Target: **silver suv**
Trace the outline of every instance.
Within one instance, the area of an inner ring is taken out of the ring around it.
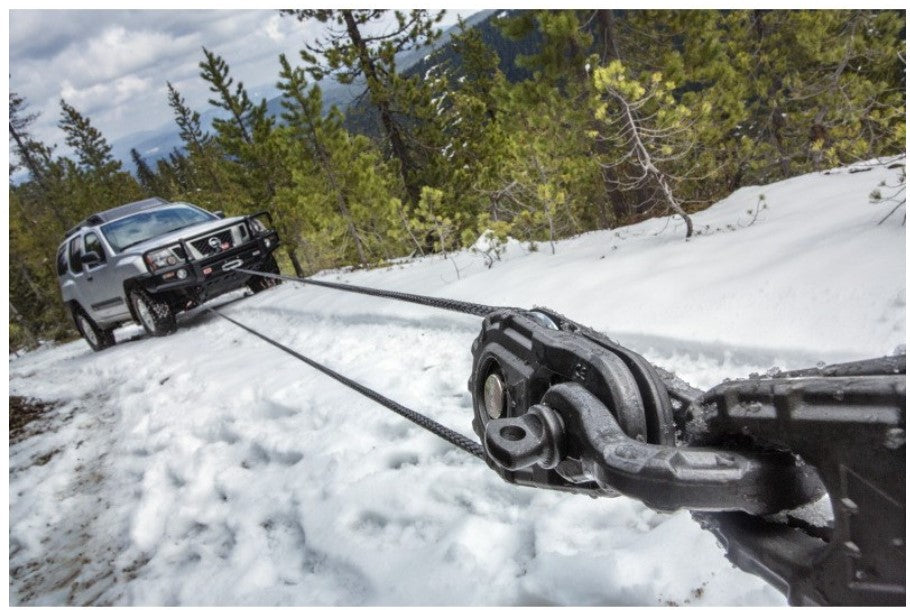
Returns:
[[[79,332],[96,352],[114,344],[113,329],[126,322],[138,321],[150,335],[159,336],[176,331],[176,314],[211,298],[246,285],[257,293],[274,284],[274,280],[232,271],[240,267],[274,273],[279,273],[273,253],[279,244],[278,234],[271,228],[271,216],[266,212],[225,219],[221,212],[212,213],[185,202],[170,202],[157,197],[131,203],[95,214],[68,231],[57,252],[56,265],[63,300]]]

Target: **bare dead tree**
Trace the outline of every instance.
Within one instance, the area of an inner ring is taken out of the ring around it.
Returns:
[[[644,94],[632,95],[628,88],[611,84],[609,80],[601,80],[599,86],[606,99],[605,110],[601,114],[604,125],[601,137],[616,154],[607,157],[601,165],[609,171],[612,182],[608,188],[613,191],[640,191],[647,194],[642,211],[649,211],[659,204],[682,218],[686,226],[686,240],[694,233],[693,221],[683,208],[683,202],[675,195],[674,185],[695,176],[671,174],[671,169],[687,156],[692,147],[692,139],[683,137],[690,123],[662,119],[659,110],[663,106],[658,88],[647,90]]]

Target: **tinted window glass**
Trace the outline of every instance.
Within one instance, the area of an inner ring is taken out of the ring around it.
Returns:
[[[178,206],[162,209],[153,209],[110,222],[100,227],[109,244],[118,252],[128,247],[192,225],[217,219],[214,215],[204,211],[186,206]]]
[[[81,260],[82,248],[82,242],[80,238],[75,238],[70,241],[69,254],[69,260],[70,268],[73,273],[81,273],[83,268]]]
[[[56,264],[58,277],[65,274],[67,270],[66,254],[66,250],[65,245],[59,249],[57,255],[57,259]]]
[[[90,252],[94,252],[98,254],[100,261],[105,261],[105,256],[103,248],[97,235],[93,233],[87,233],[84,242],[84,248],[86,253]]]

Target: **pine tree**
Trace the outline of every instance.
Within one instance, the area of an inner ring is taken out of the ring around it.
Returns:
[[[75,217],[85,217],[97,211],[138,199],[144,195],[143,190],[130,173],[123,171],[121,162],[113,157],[111,147],[101,132],[92,125],[90,120],[61,99],[62,116],[59,126],[64,132],[66,142],[75,153],[79,163],[77,164],[66,158],[62,159],[59,167],[62,195],[66,203],[66,208],[73,211]]]
[[[280,58],[281,70],[280,77],[284,80],[277,85],[283,93],[282,105],[285,110],[282,117],[292,130],[295,136],[308,150],[311,158],[325,177],[329,190],[334,194],[338,210],[347,226],[348,232],[356,247],[357,255],[361,265],[367,266],[367,260],[363,245],[363,241],[350,213],[349,197],[339,177],[331,151],[327,145],[327,140],[341,129],[340,118],[337,112],[332,111],[325,120],[322,116],[323,103],[319,86],[312,86],[308,93],[305,72],[300,68],[292,68],[285,55],[281,53]]]
[[[619,60],[615,60],[605,67],[597,68],[594,74],[595,88],[605,96],[596,113],[596,118],[604,123],[600,136],[609,142],[615,153],[603,162],[618,173],[618,179],[613,188],[619,190],[636,190],[650,192],[649,202],[660,202],[670,211],[679,215],[686,224],[686,239],[690,238],[694,231],[692,220],[683,209],[675,184],[685,179],[670,169],[684,161],[689,152],[692,130],[691,109],[676,103],[672,95],[675,85],[664,80],[661,73],[655,72],[640,80],[633,78]]]
[[[271,206],[278,189],[290,182],[290,173],[275,130],[275,120],[268,115],[265,98],[257,105],[253,104],[242,82],[235,85],[228,66],[223,59],[203,47],[204,59],[200,64],[202,78],[210,84],[209,90],[217,94],[209,103],[228,112],[228,119],[217,118],[213,121],[218,143],[227,155],[225,162],[231,165],[230,176],[232,181],[246,192],[245,200],[240,206],[241,210],[248,212]],[[296,254],[296,236],[288,235],[285,242],[290,244],[288,254],[298,276],[303,275],[303,268]]]
[[[521,56],[516,60],[519,65],[533,72],[536,78],[563,88],[586,81],[585,64],[590,54],[593,36],[581,26],[577,10],[522,10],[518,16],[500,21],[500,27],[505,35],[514,39],[519,39],[524,37],[534,29],[542,35],[542,41],[536,53]]]
[[[695,131],[694,162],[702,172],[716,177],[699,183],[696,199],[712,200],[743,184],[762,183],[803,172],[903,149],[904,119],[903,13],[891,11],[754,11],[737,10],[731,11],[630,11],[626,16],[632,30],[652,29],[633,44],[638,60],[628,63],[633,75],[647,63],[677,84],[677,101],[693,109],[709,102],[712,108]],[[641,60],[645,46],[650,51],[647,62]]]
[[[26,207],[37,206],[50,210],[63,231],[68,227],[68,220],[62,206],[53,202],[53,193],[58,182],[52,158],[52,148],[34,140],[28,130],[38,116],[37,114],[26,114],[28,105],[24,98],[10,91],[9,118],[9,130],[18,162],[10,164],[10,175],[17,169],[22,168],[28,170],[30,181],[23,191],[35,191],[34,196],[19,197],[19,200],[24,214]]]
[[[200,62],[201,76],[210,85],[209,90],[218,96],[209,99],[209,103],[228,112],[229,119],[217,118],[213,120],[213,125],[224,141],[230,143],[238,140],[248,145],[253,143],[251,122],[254,106],[249,97],[242,82],[238,82],[233,89],[234,80],[230,75],[230,70],[224,59],[203,47],[204,61]]]
[[[136,171],[136,175],[140,185],[151,195],[161,195],[161,190],[155,174],[148,165],[136,148],[132,148],[130,152]]]
[[[389,11],[367,9],[357,10],[304,9],[300,10],[283,10],[283,14],[295,16],[299,21],[318,21],[326,26],[326,36],[301,52],[301,56],[309,65],[308,71],[317,81],[331,74],[341,83],[350,84],[361,78],[365,80],[370,102],[376,109],[393,157],[398,161],[402,180],[411,203],[416,203],[420,196],[419,161],[415,159],[414,147],[409,145],[409,136],[405,121],[398,117],[412,115],[417,101],[413,93],[418,83],[407,83],[397,71],[395,61],[396,53],[432,44],[441,35],[436,26],[443,15],[442,11],[432,17],[427,10],[413,10],[406,14],[400,11],[394,11],[396,23],[384,33],[375,35],[366,34],[372,25],[387,19]],[[412,94],[403,96],[402,88],[408,84]]]
[[[73,107],[61,98],[61,119],[59,123],[60,128],[64,131],[66,144],[72,148],[80,162],[82,169],[96,174],[103,179],[108,178],[122,169],[122,164],[113,157],[111,147],[100,131],[91,125],[91,121],[80,113]]]
[[[228,66],[222,58],[203,48],[205,60],[199,63],[202,78],[210,84],[210,91],[217,94],[209,103],[228,112],[228,118],[217,118],[213,122],[219,144],[227,155],[231,168],[231,179],[246,192],[245,211],[255,211],[269,204],[280,186],[287,183],[289,176],[284,157],[275,145],[274,131],[275,119],[268,115],[265,98],[257,105],[252,103],[241,81],[235,85]]]
[[[491,48],[485,44],[477,30],[465,28],[463,23],[451,39],[455,55],[452,65],[441,66],[439,71],[447,74],[449,92],[436,120],[445,138],[440,157],[443,167],[440,172],[444,177],[439,183],[439,189],[445,194],[435,203],[434,214],[444,217],[455,225],[456,244],[464,234],[468,246],[487,226],[479,227],[476,222],[481,218],[498,219],[497,200],[488,194],[498,189],[503,181],[502,171],[505,166],[504,155],[507,148],[507,136],[504,126],[510,122],[504,115],[510,110],[509,86],[499,67],[499,58]]]
[[[168,103],[174,112],[175,120],[179,129],[179,135],[184,144],[191,153],[200,155],[211,140],[211,136],[202,130],[200,117],[199,113],[190,109],[187,104],[185,99],[171,83],[167,81],[168,95]],[[209,61],[209,54],[205,56]]]
[[[15,151],[18,157],[18,163],[10,167],[10,173],[21,167],[27,169],[34,180],[42,184],[46,179],[45,168],[50,163],[51,155],[51,149],[33,139],[27,130],[38,117],[38,114],[26,114],[28,105],[25,99],[14,92],[9,92],[9,129],[10,137],[14,143]]]
[[[198,169],[196,173],[204,173],[208,180],[207,189],[217,193],[223,190],[222,181],[219,177],[217,168],[219,152],[210,134],[203,130],[199,113],[190,109],[185,99],[172,84],[168,81],[168,104],[172,108],[178,128],[178,133],[188,152],[193,165]]]

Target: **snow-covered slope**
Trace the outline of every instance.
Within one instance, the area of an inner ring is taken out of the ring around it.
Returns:
[[[629,499],[594,499],[508,486],[484,465],[211,314],[199,311],[187,315],[175,336],[150,340],[134,327],[117,331],[123,343],[97,355],[80,341],[10,359],[10,393],[61,403],[48,431],[10,446],[10,601],[31,604],[522,604],[613,604],[774,605],[785,599],[764,582],[729,565],[715,540],[683,513],[658,514]],[[489,270],[476,253],[462,251],[449,259],[430,257],[382,270],[326,275],[327,279],[495,304],[550,307],[614,337],[701,388],[772,366],[785,368],[888,354],[905,342],[905,233],[898,214],[878,226],[887,209],[868,204],[868,192],[896,173],[877,164],[869,171],[849,174],[846,168],[741,190],[693,218],[701,234],[686,244],[679,220],[653,220],[615,231],[589,233],[531,253],[516,244]],[[226,296],[224,312],[470,436],[471,404],[466,388],[478,318],[312,287],[285,285],[254,297]],[[768,206],[751,222],[760,194]]]

